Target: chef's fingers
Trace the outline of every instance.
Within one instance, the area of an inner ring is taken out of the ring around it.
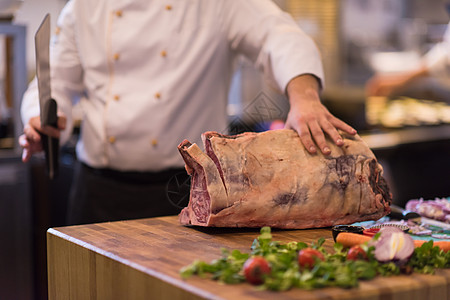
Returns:
[[[357,132],[354,128],[349,125],[341,120],[335,117],[333,117],[329,120],[331,124],[337,129],[343,130],[343,131],[352,135],[355,135]]]
[[[328,155],[331,153],[331,149],[329,147],[326,142],[324,133],[321,127],[317,121],[312,121],[308,123],[309,129],[313,137],[313,138],[317,145],[324,155]]]
[[[42,151],[42,147],[41,138],[40,134],[33,128],[27,124],[24,128],[24,134],[20,137],[19,138],[19,145],[23,148],[27,148],[30,152],[31,150],[31,154]]]
[[[40,143],[41,139],[40,135],[38,131],[35,127],[34,128],[30,119],[30,123],[26,124],[24,127],[24,133],[26,137],[27,140],[31,142],[35,142]]]
[[[23,148],[22,159],[23,162],[27,162],[31,158],[31,154],[29,150],[28,150],[30,146],[27,139],[25,134],[24,134],[19,137],[19,145]]]
[[[19,136],[19,144],[22,148],[29,147],[29,144],[25,134],[23,134]]]
[[[25,162],[29,161],[29,160],[34,153],[37,153],[42,151],[42,145],[40,141],[40,137],[38,133],[36,133],[38,138],[38,140],[33,140],[33,138],[28,138],[26,134],[21,135],[19,138],[19,144],[23,149],[22,157],[22,161]]]
[[[308,127],[305,122],[297,122],[295,128],[292,124],[288,123],[287,122],[285,128],[292,129],[296,130],[298,134],[303,145],[309,153],[314,154],[317,150],[315,144],[312,139],[311,134]]]
[[[66,128],[67,118],[62,114],[58,116],[57,121],[57,126],[58,128],[48,125],[41,127],[40,117],[34,117],[30,119],[29,124],[30,126],[36,130],[36,131],[55,138],[59,138],[60,136],[60,131]]]
[[[55,138],[59,138],[60,134],[60,130],[49,125],[44,125],[46,126],[41,127],[40,117],[32,117],[27,125],[32,128],[36,131]],[[26,131],[27,137],[29,137],[29,136]]]
[[[344,144],[342,138],[334,124],[331,123],[331,120],[329,120],[325,119],[320,122],[320,125],[324,132],[326,132],[328,136],[332,139],[337,146],[341,146]]]
[[[30,151],[27,150],[29,149],[24,148],[23,150],[22,157],[22,161],[24,162],[28,162],[30,160],[31,156]]]
[[[45,125],[42,129],[41,132],[47,135],[55,138],[59,138],[60,136],[60,130],[54,127],[49,125]]]
[[[61,113],[59,113],[58,116],[57,122],[57,126],[59,130],[64,130],[66,127],[67,119],[65,115]]]
[[[40,117],[32,117],[29,121],[24,127],[24,134],[19,137],[19,145],[23,148],[22,159],[23,162],[27,162],[31,157],[34,153],[42,152],[41,136],[39,132],[42,131],[40,124]]]

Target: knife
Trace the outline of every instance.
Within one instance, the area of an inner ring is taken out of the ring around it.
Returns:
[[[391,209],[391,213],[388,215],[391,219],[404,220],[412,220],[418,222],[420,222],[421,217],[418,213],[410,211],[407,211],[396,205],[392,204],[390,205]]]
[[[39,99],[40,113],[41,127],[48,125],[57,128],[57,103],[51,96],[49,52],[50,36],[50,15],[46,14],[35,35],[36,67],[36,74],[38,83]],[[51,180],[57,175],[59,162],[59,139],[41,133],[41,137],[45,156],[48,175]]]

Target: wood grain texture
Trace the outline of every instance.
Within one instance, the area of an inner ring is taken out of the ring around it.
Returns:
[[[419,300],[450,299],[450,270],[439,270],[436,275],[415,274],[407,276],[380,277],[370,281],[361,281],[360,287],[351,289],[329,288],[310,291],[295,289],[285,292],[278,293],[267,291],[259,291],[249,284],[225,285],[206,279],[195,277],[183,281],[179,275],[179,270],[197,259],[208,261],[221,257],[221,248],[238,249],[249,253],[252,241],[259,235],[259,230],[253,229],[202,228],[184,227],[178,224],[177,216],[156,218],[74,226],[49,229],[47,233],[49,286],[49,299],[275,299],[398,299]],[[329,229],[309,229],[307,230],[273,230],[273,239],[281,242],[300,241],[308,243],[315,242],[321,237],[326,238],[324,246],[330,252],[334,243]]]

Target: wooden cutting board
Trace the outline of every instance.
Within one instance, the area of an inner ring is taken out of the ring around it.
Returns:
[[[415,274],[407,276],[380,277],[370,281],[362,281],[359,287],[351,289],[329,288],[309,291],[298,289],[282,292],[260,291],[248,284],[226,285],[207,279],[193,277],[183,281],[179,275],[179,270],[197,259],[208,261],[219,258],[223,247],[248,252],[253,241],[259,234],[259,229],[191,228],[180,226],[176,217],[156,218],[53,228],[48,230],[47,237],[49,284],[49,299],[287,299],[431,299],[450,299],[450,269],[439,270],[436,275]],[[273,239],[281,242],[300,241],[308,243],[315,242],[322,236],[326,239],[324,246],[330,252],[334,244],[330,229],[311,229],[309,230],[273,230]]]

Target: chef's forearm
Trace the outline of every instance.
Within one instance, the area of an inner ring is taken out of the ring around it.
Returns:
[[[309,74],[303,74],[292,79],[288,84],[286,88],[286,93],[289,99],[291,106],[294,105],[297,101],[301,101],[305,100],[309,101],[312,99],[320,100],[319,94],[321,86],[318,78],[313,75]]]
[[[426,77],[430,75],[430,71],[428,67],[425,65],[422,66],[411,74],[410,78],[407,80],[406,84],[410,83],[418,79]]]

